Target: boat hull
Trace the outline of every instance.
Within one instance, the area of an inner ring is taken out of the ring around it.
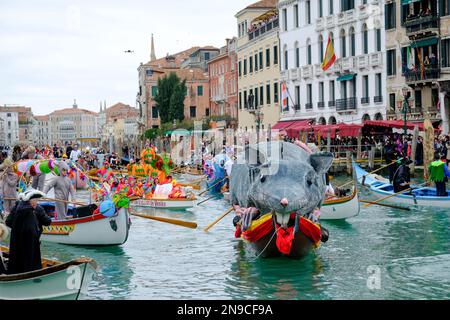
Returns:
[[[96,264],[92,259],[82,258],[66,263],[61,263],[53,261],[55,264],[49,267],[31,272],[19,274],[7,275],[0,275],[0,300],[76,300],[87,293],[88,287],[96,272]]]
[[[360,211],[360,205],[356,187],[355,187],[351,196],[335,199],[331,199],[324,202],[320,210],[320,220],[339,220],[346,219],[354,217],[358,215]]]
[[[195,200],[191,199],[182,200],[162,199],[137,199],[139,200],[132,201],[131,204],[132,207],[148,207],[152,208],[173,209],[185,209],[194,207],[195,203]]]
[[[75,245],[104,246],[115,245],[120,245],[126,242],[129,233],[130,223],[129,215],[127,209],[121,208],[115,216],[108,218],[100,214],[78,219],[74,219],[52,222],[51,226],[45,227],[41,239],[43,241],[64,244]]]
[[[250,227],[240,235],[256,252],[258,257],[267,258],[279,257],[283,256],[294,259],[300,259],[307,255],[311,250],[319,246],[321,237],[321,227],[304,218],[300,218],[299,226],[299,230],[293,234],[293,238],[289,250],[281,249],[278,246],[278,234],[275,229],[273,218],[272,214],[267,214],[253,221]],[[280,238],[281,245],[284,247],[287,243]]]
[[[424,187],[422,188],[414,189],[411,194],[409,191],[404,194],[399,194],[388,198],[382,201],[393,204],[398,204],[410,206],[421,206],[443,208],[450,208],[450,196],[444,197],[435,196],[436,193],[435,188]],[[390,181],[377,175],[369,174],[355,163],[353,165],[359,183],[362,183],[370,189],[371,193],[380,197],[386,197],[394,194],[393,187],[389,182]],[[450,189],[446,191],[450,195]],[[364,179],[363,178],[364,175],[368,175]]]

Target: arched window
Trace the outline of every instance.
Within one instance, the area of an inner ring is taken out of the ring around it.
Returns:
[[[341,29],[340,34],[340,40],[341,52],[341,56],[342,58],[346,57],[346,37],[345,30],[343,29]]]
[[[295,62],[296,68],[299,68],[300,66],[300,51],[298,42],[295,42]]]
[[[370,121],[370,115],[368,114],[364,114],[362,119],[363,123],[365,121]]]
[[[383,120],[383,117],[381,113],[377,113],[375,116],[375,120]]]
[[[311,41],[308,37],[306,44],[307,42],[307,54],[306,52],[307,56],[307,64],[310,65],[312,64],[312,54],[311,45]]]
[[[331,42],[334,48],[334,36],[333,32],[330,32],[329,36],[331,40]]]
[[[363,52],[364,54],[368,54],[368,29],[366,24],[364,24],[362,28],[362,35],[363,35],[362,39],[363,43],[362,42]]]
[[[287,45],[285,45],[283,50],[284,54],[284,69],[287,70],[288,70],[289,65],[288,60],[288,54]]]
[[[320,62],[323,62],[324,54],[323,37],[322,35],[319,35],[318,44],[319,50],[319,54]]]
[[[356,54],[355,36],[355,31],[353,27],[351,27],[349,31],[350,43],[350,56],[355,56]]]
[[[328,123],[331,124],[329,125],[336,124],[337,123],[336,118],[333,116],[332,115],[329,119]]]
[[[319,123],[321,125],[326,125],[326,119],[323,117],[319,118],[318,124]]]

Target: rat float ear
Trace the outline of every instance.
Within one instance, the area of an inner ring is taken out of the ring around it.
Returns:
[[[318,153],[310,155],[310,163],[317,173],[322,174],[328,172],[328,171],[332,164],[333,160],[333,154],[329,152],[325,152],[321,153]]]

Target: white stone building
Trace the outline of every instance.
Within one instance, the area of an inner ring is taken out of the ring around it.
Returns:
[[[280,21],[280,58],[281,82],[286,82],[290,98],[288,100],[289,109],[282,110],[281,120],[314,120],[316,124],[353,123],[360,123],[364,120],[386,119],[386,70],[384,62],[385,49],[384,10],[384,1],[370,0],[285,0],[278,3]],[[331,37],[337,59],[333,66],[324,72],[321,67],[329,37]]]
[[[35,132],[33,135],[36,142],[34,143],[38,146],[52,145],[51,134],[49,119],[49,115],[46,115],[42,116],[33,116],[37,123]]]
[[[0,117],[2,124],[2,129],[0,133],[0,144],[9,146],[13,146],[19,143],[19,127],[18,112],[0,112]]]

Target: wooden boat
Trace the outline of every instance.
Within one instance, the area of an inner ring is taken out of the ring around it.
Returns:
[[[450,208],[450,190],[447,190],[448,196],[444,197],[440,197],[436,196],[436,189],[432,187],[420,187],[414,189],[403,194],[399,194],[386,199],[385,201],[394,204],[414,205],[441,208]],[[372,193],[380,197],[384,197],[395,194],[393,186],[389,181],[389,180],[375,174],[369,174],[363,169],[354,163],[354,170],[355,170],[358,182],[365,185],[369,188]]]
[[[178,198],[174,199],[170,198],[164,199],[159,199],[155,198],[149,199],[144,199],[141,198],[137,199],[133,199],[130,206],[137,207],[148,207],[152,208],[175,209],[185,209],[194,207],[196,198]]]
[[[307,255],[312,249],[316,248],[320,245],[321,235],[321,230],[320,226],[305,218],[301,217],[299,221],[299,231],[295,233],[289,253],[282,253],[278,247],[277,242],[278,233],[275,229],[273,216],[269,213],[252,222],[252,223],[248,230],[244,231],[240,236],[254,248],[259,257],[267,258],[284,256],[295,259],[299,259]],[[282,230],[277,226],[278,230]]]
[[[113,217],[106,217],[101,214],[93,214],[95,207],[88,207],[79,207],[75,210],[83,212],[83,216],[78,217],[66,220],[54,220],[50,226],[44,228],[41,238],[42,241],[64,244],[77,245],[107,246],[112,245],[120,245],[126,242],[129,234],[130,222],[129,214],[127,209],[121,208]],[[51,202],[39,203],[47,212],[55,208]],[[69,205],[69,211],[75,208]]]
[[[54,260],[42,259],[43,269],[25,273],[9,275],[4,275],[0,274],[0,300],[65,300],[77,300],[81,294],[86,294],[89,285],[92,280],[97,268],[97,263],[92,259],[83,257],[64,263]],[[1,252],[5,261],[8,261],[8,249],[4,247],[0,247]]]
[[[353,191],[352,194],[346,197],[326,199],[322,205],[320,212],[320,220],[334,220],[345,219],[353,217],[358,215],[360,211],[360,207],[358,195],[356,187],[353,187]]]

